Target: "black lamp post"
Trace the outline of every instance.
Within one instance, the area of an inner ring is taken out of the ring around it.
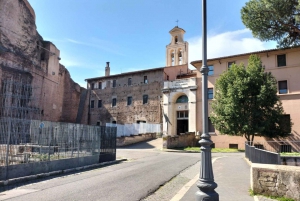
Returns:
[[[202,0],[202,66],[200,70],[202,74],[202,114],[203,132],[201,136],[201,140],[199,142],[201,146],[201,161],[199,181],[197,182],[197,186],[200,190],[196,192],[196,201],[219,201],[219,197],[218,193],[214,189],[218,186],[214,181],[212,166],[211,155],[211,147],[212,141],[209,139],[211,138],[208,131],[208,103],[207,82],[208,84],[207,78],[209,69],[207,66],[207,25],[206,0]]]

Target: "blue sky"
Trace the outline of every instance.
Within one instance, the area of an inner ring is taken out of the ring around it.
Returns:
[[[110,61],[111,74],[161,67],[165,66],[166,47],[170,42],[170,36],[169,31],[176,26],[176,20],[180,20],[178,25],[186,31],[185,40],[189,42],[189,62],[201,59],[201,39],[202,29],[201,18],[202,14],[201,9],[202,0],[189,0],[185,1],[179,0],[28,0],[36,13],[37,30],[45,40],[52,41],[60,51],[61,63],[66,66],[75,82],[84,87],[86,86],[85,79],[95,77],[103,76],[106,62]],[[267,49],[276,48],[275,42],[265,43],[253,38],[250,31],[245,28],[240,17],[240,10],[248,0],[207,0],[208,24],[208,58],[223,56]]]

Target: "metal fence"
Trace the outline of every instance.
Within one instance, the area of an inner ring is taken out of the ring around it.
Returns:
[[[111,127],[116,127],[117,129],[117,137],[128,136],[132,135],[136,135],[148,133],[160,133],[161,131],[161,125],[159,124],[139,123],[141,124],[134,123],[136,124],[126,124],[122,125],[118,124],[106,123],[106,126]]]
[[[281,163],[280,154],[278,153],[273,152],[260,149],[253,146],[250,146],[246,141],[245,148],[245,156],[253,163],[271,164],[279,164]]]
[[[255,147],[259,149],[265,150],[277,153],[288,152],[300,152],[300,141],[255,141],[251,144]],[[246,143],[250,144],[247,142],[246,142]]]
[[[111,160],[115,160],[116,146],[116,128],[112,128],[104,126],[91,126],[78,124],[66,123],[19,119],[13,118],[0,118],[0,166],[7,166],[19,164],[40,162],[43,161],[49,161],[62,159],[75,158],[87,156],[100,155],[100,153],[105,153],[105,155],[110,155]]]

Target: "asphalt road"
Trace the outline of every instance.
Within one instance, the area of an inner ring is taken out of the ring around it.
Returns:
[[[127,158],[129,161],[118,164],[78,173],[46,179],[28,184],[6,191],[0,193],[0,200],[24,201],[28,200],[33,201],[49,201],[53,200],[58,201],[96,200],[105,201],[132,201],[141,200],[145,198],[174,177],[187,168],[197,163],[200,159],[200,153],[189,153],[167,152],[160,151],[161,141],[158,140],[136,145],[117,150],[117,158]]]

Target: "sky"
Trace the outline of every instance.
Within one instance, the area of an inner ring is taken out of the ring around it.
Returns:
[[[104,76],[106,63],[110,61],[111,75],[127,72],[162,67],[166,66],[166,47],[170,42],[171,38],[169,31],[177,25],[186,31],[184,38],[189,44],[189,63],[202,58],[202,52],[201,38],[202,32],[202,0],[196,0],[72,0],[28,0],[35,11],[37,30],[44,40],[52,41],[60,51],[61,63],[68,69],[73,80],[82,86],[86,87],[85,79]],[[262,42],[252,37],[251,31],[246,28],[241,21],[240,10],[248,0],[207,0],[207,9],[208,59],[218,57],[276,48],[276,43],[272,41],[268,42]],[[191,65],[189,69],[194,69]]]

